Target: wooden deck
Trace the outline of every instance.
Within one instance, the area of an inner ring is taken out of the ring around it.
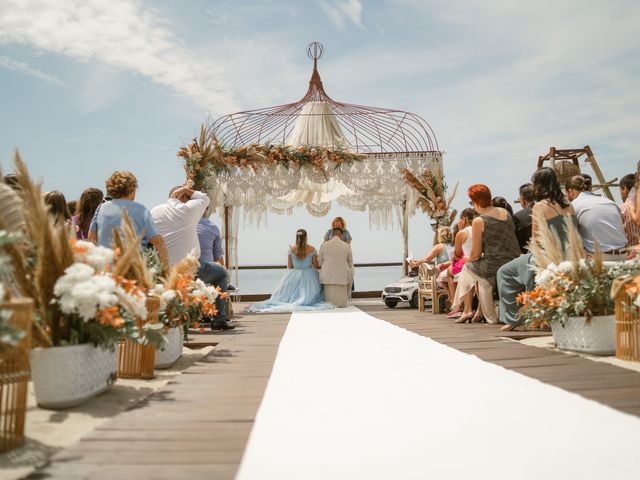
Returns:
[[[220,342],[215,350],[164,388],[134,408],[114,418],[81,440],[78,444],[55,455],[49,465],[27,478],[33,479],[92,479],[133,478],[137,480],[156,479],[231,479],[235,476],[271,372],[279,344],[288,323],[289,315],[264,315],[242,314],[237,320],[241,327],[232,332],[205,335]],[[384,306],[369,302],[357,306],[371,315],[485,360],[608,405],[623,412],[640,416],[640,374],[618,367],[589,360],[584,358],[520,344],[501,337],[523,335],[502,333],[496,326],[480,325],[457,325],[441,316],[433,316],[410,309],[388,309]],[[530,412],[543,414],[546,407],[533,404],[516,407]]]

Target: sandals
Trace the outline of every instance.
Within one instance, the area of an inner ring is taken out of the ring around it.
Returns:
[[[502,326],[501,326],[500,330],[503,331],[507,332],[510,331],[516,331],[519,326],[520,325],[516,325],[506,324]]]
[[[446,317],[447,318],[451,319],[458,318],[462,315],[462,311],[458,311],[452,311],[447,314]]]
[[[459,318],[454,321],[454,323],[466,323],[467,321],[471,321],[474,316],[475,312],[470,312],[460,316]]]

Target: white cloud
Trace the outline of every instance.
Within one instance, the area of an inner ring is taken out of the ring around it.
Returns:
[[[62,54],[82,61],[94,60],[143,75],[188,97],[204,110],[219,112],[235,110],[232,89],[226,81],[224,69],[195,54],[183,46],[167,27],[169,22],[160,18],[156,11],[145,7],[140,0],[57,0],[53,2],[45,0],[0,0],[0,43],[16,43],[33,46],[38,49]]]
[[[362,21],[362,12],[363,8],[361,2],[358,0],[344,0],[342,1],[332,1],[334,2],[319,1],[319,5],[325,14],[329,19],[338,29],[342,30],[346,28],[349,21],[360,28],[364,28]]]
[[[17,61],[5,56],[0,56],[0,67],[2,67],[17,72],[36,78],[40,79],[52,84],[63,87],[65,86],[64,82],[54,76],[32,67],[25,63]]]

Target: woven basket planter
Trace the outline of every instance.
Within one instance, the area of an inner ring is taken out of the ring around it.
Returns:
[[[77,406],[107,390],[112,386],[116,379],[117,363],[117,354],[116,349],[111,350],[97,347],[92,344],[75,345],[33,349],[30,355],[32,376],[37,404],[43,408],[60,409]]]
[[[615,354],[616,350],[615,319],[615,315],[606,315],[604,316],[595,316],[589,322],[583,317],[569,317],[565,319],[564,326],[559,322],[551,322],[551,327],[554,339],[558,348],[568,350],[596,355],[606,356]]]
[[[123,378],[148,379],[154,378],[155,348],[153,345],[142,345],[130,340],[125,340],[120,342],[119,356],[118,361],[118,377]],[[146,322],[154,322],[158,322],[159,297],[148,297],[146,303],[148,314],[147,320],[145,321],[138,319],[137,326],[141,330]]]
[[[615,299],[616,311],[616,357],[625,360],[640,362],[640,309],[634,303],[635,298],[629,295],[621,288],[618,292]]]
[[[0,303],[0,309],[14,311],[10,322],[13,326],[25,332],[25,336],[16,347],[6,349],[0,353],[0,452],[4,452],[24,444],[24,429],[28,382],[30,377],[29,364],[29,354],[31,347],[31,324],[33,316],[33,302],[29,299],[17,299],[7,303]]]
[[[183,342],[182,327],[173,327],[168,330],[167,337],[167,343],[163,349],[156,349],[155,354],[155,368],[160,369],[165,369],[170,367],[181,357],[183,349]]]

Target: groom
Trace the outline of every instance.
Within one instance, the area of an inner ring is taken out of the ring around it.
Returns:
[[[321,245],[318,256],[318,262],[321,268],[320,273],[320,280],[324,287],[325,300],[333,304],[337,307],[347,307],[350,290],[353,281],[353,263],[351,246],[342,240],[343,230],[340,228],[334,228],[332,232],[332,238]]]

